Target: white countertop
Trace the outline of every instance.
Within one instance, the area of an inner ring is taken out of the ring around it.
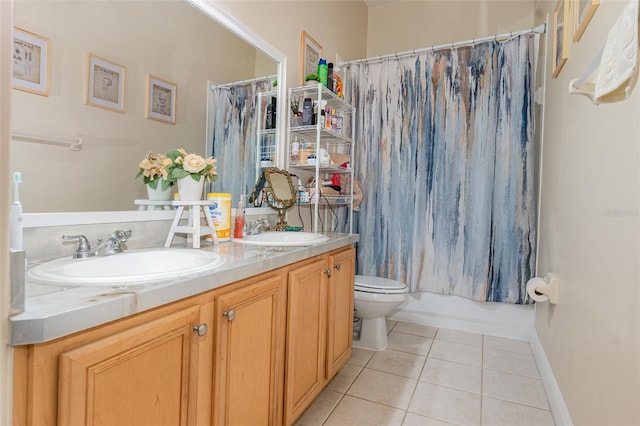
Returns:
[[[40,284],[32,282],[26,282],[25,311],[10,318],[11,326],[11,346],[45,342],[128,316],[198,294],[265,272],[275,269],[358,242],[358,234],[333,234],[327,242],[305,247],[259,247],[229,242],[202,247],[201,250],[214,251],[226,259],[225,263],[214,270],[179,278],[157,282],[128,286],[102,287]]]

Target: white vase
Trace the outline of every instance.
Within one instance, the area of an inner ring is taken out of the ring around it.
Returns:
[[[162,179],[157,184],[156,189],[152,188],[148,183],[147,185],[148,199],[154,201],[167,201],[171,199],[171,187],[166,187],[168,188],[164,190],[162,189],[163,183]]]
[[[195,181],[191,176],[187,176],[177,180],[179,197],[180,201],[198,201],[202,200],[202,196],[204,187],[205,178],[201,177],[200,181]]]

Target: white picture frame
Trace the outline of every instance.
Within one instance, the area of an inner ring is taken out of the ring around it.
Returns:
[[[12,84],[13,88],[19,90],[45,96],[49,96],[50,69],[49,39],[17,27],[14,27],[13,38],[13,51]]]
[[[146,112],[145,117],[154,120],[175,125],[176,121],[176,106],[177,86],[173,83],[148,74],[146,80]]]
[[[110,61],[90,53],[88,53],[86,59],[86,81],[84,103],[88,105],[116,112],[124,113],[125,109],[125,89],[126,67]]]

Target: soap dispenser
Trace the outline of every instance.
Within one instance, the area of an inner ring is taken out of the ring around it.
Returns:
[[[247,195],[242,194],[244,195],[240,195],[240,200],[237,205],[234,226],[234,238],[244,238],[245,211],[247,200]]]

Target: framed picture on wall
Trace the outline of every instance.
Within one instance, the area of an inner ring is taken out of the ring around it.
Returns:
[[[322,57],[322,46],[317,42],[306,32],[302,30],[301,39],[301,62],[300,69],[301,85],[304,85],[306,75],[311,74],[316,74],[317,72],[319,59]]]
[[[552,77],[556,78],[559,74],[561,70],[568,58],[569,40],[569,36],[568,32],[569,28],[569,12],[570,12],[568,0],[558,0],[555,7],[553,15],[552,40],[552,62],[553,66],[552,71]]]
[[[13,88],[45,96],[49,95],[49,40],[34,33],[15,27],[13,35],[13,55],[12,82]]]
[[[147,75],[146,110],[146,118],[172,124],[176,124],[175,112],[176,114],[176,104],[177,86],[173,83],[161,79],[151,75]]]
[[[600,3],[600,0],[573,0],[574,5],[573,16],[574,30],[573,41],[575,42],[579,41],[594,15]]]
[[[85,104],[117,112],[124,113],[125,81],[125,76],[126,68],[123,66],[99,57],[88,52],[86,60],[86,81],[84,101]]]

